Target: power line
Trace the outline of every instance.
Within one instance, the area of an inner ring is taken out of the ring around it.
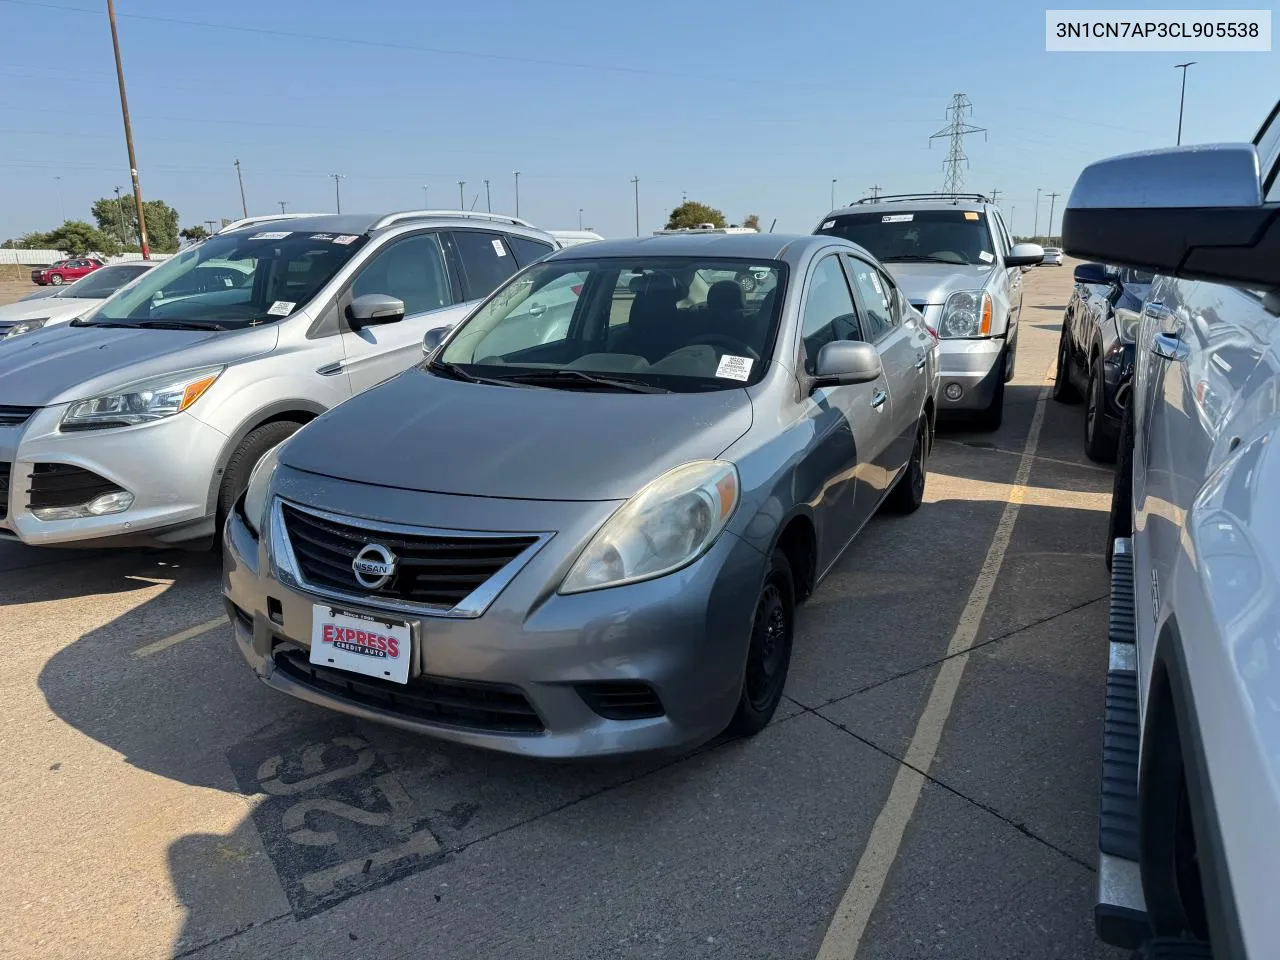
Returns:
[[[947,171],[943,191],[954,196],[962,191],[964,182],[964,170],[969,164],[963,145],[964,137],[979,132],[986,133],[986,129],[969,124],[965,118],[972,113],[972,103],[964,93],[955,93],[947,111],[950,121],[947,126],[930,137],[930,144],[934,139],[945,138],[950,140],[948,156],[944,164]]]

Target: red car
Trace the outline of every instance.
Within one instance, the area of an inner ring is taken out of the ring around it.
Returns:
[[[39,285],[60,285],[73,282],[105,265],[102,261],[95,258],[72,258],[57,262],[47,267],[34,269],[31,274],[32,281]]]

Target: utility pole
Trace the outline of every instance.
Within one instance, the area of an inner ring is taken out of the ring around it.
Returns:
[[[519,183],[520,171],[517,170],[513,172],[515,187],[515,216],[519,217],[520,208],[519,197]]]
[[[634,176],[631,181],[634,187],[635,193],[635,225],[636,237],[640,237],[640,222],[639,205],[638,188],[639,180],[638,176]]]
[[[424,208],[429,209],[428,192],[428,185],[424,184],[422,188],[424,196]]]
[[[336,213],[341,213],[340,193],[340,180],[346,178],[342,174],[334,173],[329,175],[334,180],[335,186]]]
[[[1036,191],[1035,212],[1033,230],[1033,239],[1038,237],[1038,216],[1041,188],[1037,187]]]
[[[1051,202],[1047,237],[1051,240],[1053,236],[1053,216],[1056,197],[1060,196],[1061,194],[1055,192],[1048,194]]]
[[[122,197],[121,194],[122,188],[117,185],[114,189],[117,201],[117,209],[119,222],[120,243],[125,246],[128,242]]]
[[[1182,69],[1182,75],[1178,127],[1177,139],[1176,143],[1180,146],[1183,118],[1183,111],[1185,100],[1185,92],[1187,68],[1198,63],[1194,61],[1181,64],[1175,65],[1175,69]]]
[[[944,192],[955,196],[962,190],[964,181],[964,170],[968,165],[968,159],[963,148],[964,137],[979,132],[986,134],[986,129],[970,125],[965,118],[972,113],[973,105],[964,93],[955,93],[947,111],[950,121],[943,129],[930,136],[930,145],[934,139],[945,138],[950,141],[948,156],[944,163],[947,172],[944,185]]]
[[[216,232],[215,228],[217,225],[218,221],[213,219],[208,219],[203,222],[208,226],[208,231],[211,236]]]
[[[583,230],[583,208],[579,208],[578,213],[578,226],[579,230]]]
[[[282,214],[286,213],[286,209],[287,201],[278,201]]]
[[[830,200],[829,209],[835,209],[835,196],[836,186],[838,181],[837,178],[832,178],[831,183]]]
[[[145,215],[135,153],[124,79],[113,0],[107,0],[107,9],[112,36],[113,46],[127,148],[138,219],[140,246],[143,260],[150,260],[150,250],[145,221]]]
[[[998,189],[993,189],[991,192],[991,201],[993,205],[998,205],[998,195],[1002,192]]]
[[[248,218],[243,179],[241,169],[241,163],[237,158],[232,165],[236,168],[242,204],[242,213],[244,217]]]
[[[459,209],[465,209],[465,203],[464,190],[466,181],[462,180],[458,181],[460,202],[459,200]]]
[[[874,185],[869,188],[871,200],[877,200],[882,189],[879,185]]]
[[[484,181],[487,211],[491,213],[492,211],[490,187],[490,179],[485,179]]]

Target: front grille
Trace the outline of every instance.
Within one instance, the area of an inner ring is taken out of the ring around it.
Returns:
[[[500,684],[422,676],[412,679],[405,685],[310,664],[306,651],[287,643],[277,643],[272,654],[275,668],[294,680],[318,692],[352,703],[381,709],[400,715],[440,725],[511,734],[539,734],[545,726],[523,693],[517,688]]]
[[[0,405],[0,427],[22,426],[39,408],[26,406]]]
[[[29,505],[31,509],[70,507],[86,504],[102,495],[121,491],[120,486],[90,471],[72,465],[52,463],[36,463],[32,470]]]
[[[7,519],[10,488],[10,480],[12,465],[7,462],[0,462],[0,520]]]
[[[325,519],[282,504],[287,533],[303,579],[313,586],[449,609],[457,605],[539,539],[535,536],[435,535],[382,532]],[[370,543],[382,544],[398,557],[396,573],[388,583],[373,591],[358,584],[351,564],[358,552]]]
[[[645,683],[633,681],[610,681],[578,684],[576,688],[580,696],[593,711],[605,719],[618,720],[633,720],[663,716],[665,711],[655,691]]]

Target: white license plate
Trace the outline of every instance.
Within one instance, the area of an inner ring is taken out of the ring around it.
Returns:
[[[409,623],[348,611],[327,605],[315,604],[313,610],[310,660],[312,664],[338,669],[404,684],[408,682],[410,661],[412,653],[412,633]]]

